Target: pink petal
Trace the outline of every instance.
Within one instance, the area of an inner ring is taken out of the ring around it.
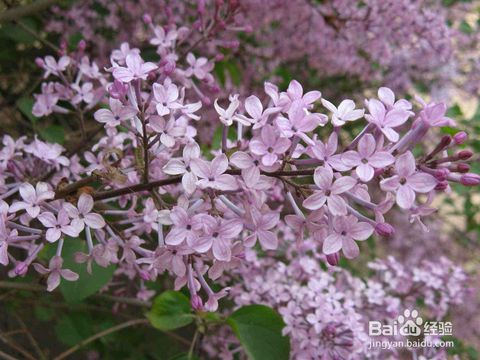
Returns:
[[[89,195],[85,194],[82,194],[79,199],[77,205],[78,209],[81,214],[86,214],[90,212],[93,208],[94,204],[93,198]]]
[[[413,174],[415,173],[416,166],[415,159],[412,153],[408,151],[398,157],[395,164],[395,168],[398,175],[402,177],[408,177]]]
[[[231,155],[230,159],[230,163],[237,167],[241,169],[246,169],[250,167],[252,167],[253,163],[252,158],[247,153],[240,151],[238,151]]]
[[[186,172],[186,168],[184,162],[178,159],[172,159],[162,168],[163,172],[169,175],[178,175],[183,174]]]
[[[193,173],[187,172],[183,175],[182,180],[182,185],[185,190],[188,194],[192,194],[195,192],[196,188],[196,184],[197,180],[196,176]]]
[[[368,158],[368,164],[374,167],[375,168],[382,168],[387,166],[393,164],[395,160],[394,156],[387,152],[377,152]]]
[[[375,152],[376,146],[376,142],[374,137],[370,134],[365,134],[360,140],[358,144],[358,152],[361,158],[368,158]]]
[[[210,167],[208,163],[205,160],[196,158],[198,159],[192,159],[190,163],[190,166],[193,173],[199,177],[208,179],[210,176]]]
[[[70,281],[75,281],[79,279],[79,275],[76,273],[68,269],[62,269],[60,272],[61,275],[65,280]]]
[[[395,191],[400,185],[400,181],[399,183],[400,177],[397,175],[394,176],[386,179],[385,179],[380,182],[380,186],[383,191]]]
[[[365,222],[357,222],[356,224],[352,225],[348,231],[349,234],[353,239],[361,241],[368,239],[373,233],[373,227],[369,224]]]
[[[252,95],[245,100],[245,108],[247,112],[253,119],[257,119],[261,118],[263,110],[263,108],[262,104],[258,98],[258,97]]]
[[[214,257],[218,260],[227,262],[231,260],[231,251],[230,244],[222,239],[217,239],[213,242],[212,249]]]
[[[57,222],[56,218],[53,213],[49,212],[44,212],[38,216],[38,220],[46,227],[52,227],[56,226]]]
[[[22,198],[27,202],[32,204],[36,202],[37,198],[35,189],[32,185],[28,183],[25,183],[20,186],[19,191]]]
[[[395,96],[392,90],[386,87],[380,87],[378,91],[378,96],[381,101],[385,104],[391,106],[393,106],[395,100]]]
[[[348,237],[343,237],[342,250],[346,258],[351,259],[356,258],[359,254],[359,248],[355,241],[352,238]]]
[[[338,195],[332,195],[327,198],[327,205],[330,212],[335,216],[347,215],[347,211],[346,204],[343,198],[342,198]]]
[[[359,179],[363,181],[363,182],[367,182],[371,180],[372,179],[374,175],[374,171],[373,167],[368,164],[365,164],[361,163],[356,169],[356,174],[358,175]]]
[[[401,185],[397,191],[396,197],[396,201],[399,206],[404,209],[409,209],[413,206],[415,198],[415,192],[407,185]]]
[[[314,181],[317,186],[321,189],[329,189],[332,184],[333,176],[333,171],[328,167],[319,167],[315,170],[314,175]]]
[[[237,183],[234,176],[226,174],[223,174],[215,178],[215,187],[219,190],[227,191],[232,190],[236,190],[238,187]]]
[[[340,178],[339,178],[335,181],[331,187],[331,193],[334,194],[340,194],[345,192],[353,188],[357,183],[357,181],[353,178],[349,176],[345,176]]]
[[[415,192],[425,193],[429,192],[434,189],[437,184],[437,180],[431,174],[423,173],[419,172],[412,175],[407,179],[407,183]]]
[[[323,192],[313,192],[315,193],[311,195],[303,201],[303,207],[304,207],[310,210],[316,210],[321,208],[325,203],[327,198],[326,197]]]
[[[327,237],[324,241],[322,249],[323,253],[327,255],[335,253],[339,251],[342,247],[342,237],[338,234],[334,233],[327,236]]]
[[[216,177],[222,174],[227,170],[228,166],[228,159],[226,155],[225,154],[221,154],[216,157],[212,160],[211,170],[213,175]]]
[[[391,128],[381,128],[382,133],[386,136],[389,141],[393,142],[397,142],[399,139],[399,135],[396,131]]]
[[[59,286],[61,278],[60,277],[60,273],[57,271],[52,271],[48,277],[47,282],[47,291],[51,292]]]
[[[394,128],[392,127],[397,127],[401,125],[407,121],[409,116],[409,112],[404,110],[398,109],[394,109],[389,111],[385,117],[384,124],[387,127]]]
[[[266,153],[267,153],[267,148],[263,142],[257,139],[252,139],[254,140],[250,141],[249,147],[253,154],[258,155],[262,155]]]
[[[90,213],[86,215],[85,214],[84,220],[86,225],[87,225],[93,229],[99,229],[104,227],[105,225],[105,221],[101,215],[94,213]]]
[[[258,233],[258,238],[263,249],[266,250],[272,250],[277,248],[278,246],[278,239],[276,235],[273,232],[269,231],[259,230]]]

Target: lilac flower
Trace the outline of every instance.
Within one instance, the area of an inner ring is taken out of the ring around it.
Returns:
[[[399,135],[393,128],[397,127],[405,123],[412,113],[404,109],[397,109],[387,110],[382,102],[376,99],[370,99],[367,104],[370,114],[365,115],[365,118],[371,123],[375,124],[389,140],[393,142],[397,142],[399,138]]]
[[[424,120],[430,126],[442,126],[457,127],[456,122],[450,118],[446,116],[447,108],[446,104],[442,103],[438,103],[432,102],[428,104],[420,98],[418,96],[417,99],[423,105],[423,109],[421,110],[419,118],[415,122],[415,126],[420,120]]]
[[[157,83],[153,84],[153,89],[154,97],[157,102],[156,108],[157,112],[160,116],[163,116],[171,113],[172,110],[181,109],[182,105],[179,98],[179,92],[177,86],[170,81],[172,80],[166,80],[163,85]]]
[[[122,121],[128,120],[133,118],[137,112],[137,110],[130,106],[124,106],[121,101],[110,97],[109,102],[109,109],[100,109],[95,112],[94,117],[98,122],[103,123],[108,127],[114,127],[121,124]]]
[[[81,85],[74,84],[72,85],[72,89],[73,89],[77,92],[76,94],[72,99],[72,103],[74,104],[78,104],[83,101],[87,104],[88,104],[92,103],[94,99],[93,84],[91,82],[87,82]]]
[[[69,216],[72,220],[72,225],[81,231],[83,230],[86,225],[93,229],[99,229],[105,227],[105,221],[101,215],[96,213],[91,212],[93,208],[94,204],[93,198],[87,194],[82,194],[79,198],[77,203],[77,207],[67,202],[63,206]]]
[[[286,92],[280,94],[278,102],[285,110],[295,102],[299,103],[301,107],[306,108],[310,108],[315,101],[321,98],[321,92],[317,91],[311,91],[303,94],[303,88],[301,84],[296,80],[292,80],[289,85]]]
[[[57,75],[62,72],[66,70],[66,69],[69,65],[71,59],[67,56],[63,56],[59,58],[58,62],[55,60],[53,56],[46,56],[44,60],[43,66],[46,71],[45,70],[44,78],[47,78],[50,74]]]
[[[396,192],[396,201],[399,206],[404,209],[410,209],[414,204],[416,196],[416,192],[423,193],[427,193],[433,190],[437,184],[437,180],[432,175],[422,172],[416,171],[416,165],[414,155],[410,152],[406,152],[397,158],[395,165],[395,169],[396,175],[381,181],[380,184],[382,190]]]
[[[288,138],[290,138],[295,135],[299,137],[309,144],[313,144],[313,141],[305,134],[312,131],[319,125],[324,125],[327,121],[326,117],[323,117],[317,114],[308,113],[305,109],[303,103],[299,102],[293,102],[288,112],[288,118],[282,117],[277,118],[276,123],[282,134]]]
[[[246,99],[244,104],[246,112],[251,117],[247,117],[243,115],[237,115],[246,121],[241,124],[251,125],[249,124],[254,124],[253,130],[262,126],[264,126],[269,116],[280,111],[280,109],[275,107],[273,108],[268,108],[264,110],[261,102],[259,98],[254,95],[251,95]]]
[[[193,194],[196,188],[197,176],[190,170],[190,162],[194,159],[200,158],[200,148],[196,142],[191,142],[184,146],[182,159],[174,159],[170,160],[163,168],[164,172],[169,175],[182,175],[182,185],[187,194]]]
[[[113,50],[111,54],[111,58],[116,61],[120,61],[120,62],[124,63],[127,56],[131,53],[139,55],[141,51],[137,48],[130,48],[130,47],[129,43],[125,42],[123,42],[120,46],[120,48],[118,49]]]
[[[198,237],[199,232],[205,224],[215,223],[213,217],[205,214],[197,214],[193,216],[189,215],[186,210],[179,206],[175,206],[170,213],[170,217],[172,221],[173,225],[166,237],[165,242],[169,245],[179,245],[185,240],[189,246],[194,246],[195,243]]]
[[[336,216],[339,215],[347,215],[347,210],[345,200],[339,195],[353,188],[356,184],[356,180],[349,176],[341,177],[334,181],[333,178],[333,172],[331,168],[327,167],[319,167],[315,170],[314,177],[314,181],[319,189],[314,191],[315,192],[303,201],[303,206],[308,209],[313,210],[320,209],[326,203],[331,214]]]
[[[150,117],[149,127],[156,132],[160,134],[160,142],[165,146],[170,148],[174,146],[177,138],[185,135],[186,129],[185,127],[179,126],[178,127],[177,122],[173,116],[167,121],[162,117],[154,115]]]
[[[278,239],[275,233],[269,231],[278,224],[280,215],[276,212],[268,211],[266,213],[262,213],[253,206],[250,211],[253,227],[253,233],[247,237],[244,241],[245,246],[249,247],[253,247],[258,239],[261,245],[264,250],[270,250],[278,248]]]
[[[234,95],[230,95],[229,98],[230,103],[228,108],[224,109],[218,105],[218,99],[215,100],[214,105],[216,111],[219,116],[220,121],[227,126],[231,126],[235,120],[247,126],[251,125],[250,121],[247,118],[238,116],[239,115],[235,114],[241,102],[238,99],[238,94]]]
[[[206,79],[211,71],[215,68],[213,63],[208,61],[208,59],[204,57],[196,58],[192,53],[188,53],[186,60],[190,66],[185,70],[185,76],[190,77],[193,75],[200,80]]]
[[[388,110],[393,109],[402,110],[406,110],[413,114],[410,110],[412,109],[412,104],[404,99],[400,99],[395,102],[395,96],[394,92],[390,89],[386,87],[380,87],[377,94],[382,103],[386,106]]]
[[[224,153],[216,157],[210,162],[197,158],[191,160],[190,164],[192,172],[198,177],[197,186],[203,189],[207,188],[211,188],[224,191],[233,190],[237,189],[237,184],[235,178],[231,175],[225,173],[228,167],[228,159]]]
[[[249,147],[253,154],[261,156],[261,160],[263,165],[268,166],[272,166],[277,162],[279,155],[283,154],[290,148],[291,142],[287,138],[276,135],[273,126],[266,126],[262,128],[261,133],[259,138],[257,137],[250,141]]]
[[[174,43],[178,36],[178,34],[176,30],[171,30],[166,33],[163,27],[161,26],[155,26],[154,28],[154,32],[155,36],[150,40],[150,44],[157,46],[159,48],[166,48],[170,47]]]
[[[337,151],[338,145],[338,135],[334,132],[332,132],[328,139],[327,143],[325,144],[321,141],[315,140],[313,145],[308,148],[307,152],[311,152],[314,157],[323,162],[325,166],[329,166],[338,171],[344,171],[348,170],[348,166],[345,165],[342,160],[342,155],[340,154],[334,155]]]
[[[40,204],[46,200],[53,199],[55,195],[54,191],[50,191],[47,184],[43,182],[37,182],[35,189],[31,184],[27,183],[22,184],[19,190],[21,196],[24,201],[19,201],[15,202],[10,206],[9,211],[10,213],[14,213],[20,210],[25,210],[32,218],[36,218],[40,212]]]
[[[83,223],[81,222],[72,222],[71,224],[68,214],[66,210],[62,209],[58,212],[57,218],[52,212],[46,212],[42,213],[38,216],[38,220],[47,228],[46,236],[45,237],[48,242],[55,242],[61,238],[62,233],[72,237],[77,237],[83,229],[82,227]]]
[[[51,292],[52,291],[59,286],[61,279],[62,278],[68,281],[75,281],[79,279],[79,275],[68,269],[62,269],[63,263],[63,259],[59,256],[55,256],[50,259],[49,268],[45,268],[42,264],[36,263],[32,264],[37,272],[43,275],[48,275],[47,282],[47,291]]]
[[[8,249],[10,240],[14,237],[18,236],[17,230],[9,230],[6,226],[6,219],[4,215],[0,213],[0,264],[6,266],[9,264]]]
[[[98,265],[105,268],[110,265],[110,259],[108,251],[106,247],[101,244],[97,244],[99,245],[94,246],[89,254],[84,253],[80,252],[76,252],[74,255],[75,262],[83,264],[83,263],[87,263],[87,272],[92,275],[92,270],[93,260]]]
[[[133,80],[141,79],[146,80],[149,73],[154,70],[157,69],[157,65],[151,62],[144,62],[142,58],[137,53],[131,53],[126,56],[126,67],[117,66],[113,68],[113,75],[116,79],[125,83],[129,83]]]
[[[35,94],[35,102],[32,109],[32,114],[37,117],[41,117],[46,116],[52,113],[56,109],[56,105],[60,97],[56,94],[50,93],[44,93],[40,94]]]
[[[235,166],[241,170],[242,177],[248,187],[253,187],[259,182],[260,178],[260,161],[251,157],[248,153],[240,151],[235,151],[230,158],[230,163]]]
[[[223,220],[217,219],[215,224],[212,226],[207,226],[205,230],[205,235],[199,238],[197,242],[191,246],[198,252],[203,253],[211,249],[214,257],[218,260],[227,262],[231,260],[231,244],[233,239],[241,232],[243,227],[242,223],[235,219],[231,220]]]
[[[374,229],[371,225],[365,222],[358,222],[357,218],[351,215],[347,216],[333,217],[333,233],[326,238],[323,244],[323,251],[326,255],[333,254],[341,250],[342,250],[346,258],[351,259],[357,257],[359,254],[359,248],[355,241],[362,241],[368,239],[372,234]]]
[[[332,124],[337,127],[339,126],[343,126],[346,122],[351,121],[358,120],[364,116],[364,109],[355,109],[355,103],[351,100],[347,99],[342,101],[338,107],[338,108],[330,102],[322,98],[322,103],[328,110],[332,112]]]
[[[357,147],[358,151],[348,151],[342,154],[342,161],[350,167],[356,168],[356,173],[360,180],[367,182],[373,178],[374,174],[374,169],[381,169],[393,163],[395,159],[390,153],[382,151],[376,151],[376,141],[372,134],[365,134],[360,140]]]

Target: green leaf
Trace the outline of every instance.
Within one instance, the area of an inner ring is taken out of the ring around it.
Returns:
[[[52,125],[44,129],[39,130],[41,137],[45,140],[49,142],[63,144],[65,141],[65,135],[63,127],[59,125]]]
[[[282,335],[282,330],[285,325],[282,319],[278,313],[269,307],[262,305],[248,305],[237,310],[226,320],[241,343],[250,359],[257,360],[276,360],[289,359],[290,347],[289,337]]]
[[[79,264],[74,261],[74,253],[79,252],[88,253],[86,242],[78,239],[66,238],[62,253],[62,257],[64,258],[64,268],[69,269],[79,274],[79,280],[71,282],[63,280],[60,285],[60,289],[64,297],[67,302],[78,302],[95,293],[108,283],[112,277],[115,269],[114,264],[106,268],[98,266],[94,261],[92,268],[92,274],[89,274],[86,269],[86,264]]]
[[[191,307],[188,298],[182,293],[174,291],[166,291],[155,298],[152,308],[146,315],[154,327],[161,330],[171,330],[183,327],[193,322],[194,316],[191,312]]]
[[[32,112],[34,101],[32,98],[26,97],[21,97],[16,103],[16,104],[18,108],[22,113],[24,115],[34,124],[37,122],[38,118],[33,115]]]

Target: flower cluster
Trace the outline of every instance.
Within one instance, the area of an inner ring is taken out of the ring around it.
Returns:
[[[402,341],[402,336],[372,338],[368,334],[369,320],[391,324],[406,309],[419,309],[418,300],[427,300],[421,310],[423,318],[438,321],[444,319],[447,311],[462,303],[470,291],[467,287],[467,278],[462,269],[443,257],[436,261],[424,260],[415,266],[407,267],[390,257],[385,260],[377,260],[369,264],[374,273],[366,282],[344,269],[331,267],[326,271],[321,265],[321,257],[306,255],[309,250],[314,252],[318,244],[315,238],[306,238],[302,248],[304,255],[296,255],[297,247],[287,252],[287,259],[282,261],[273,257],[260,258],[250,250],[246,255],[249,261],[231,273],[234,282],[238,277],[244,280],[232,286],[231,295],[236,307],[252,304],[264,304],[275,308],[281,315],[286,325],[282,333],[289,335],[292,349],[291,357],[297,359],[375,359],[396,358],[395,349],[369,348],[370,341],[392,340]],[[236,339],[226,326],[210,332],[203,344],[203,349],[211,358],[231,359],[241,349]],[[411,355],[437,359],[446,358],[445,350],[441,348],[410,348]],[[287,227],[285,238],[293,240],[294,236]],[[439,340],[431,336],[430,341]]]
[[[180,58],[180,44],[186,35],[182,29],[166,29],[155,27],[148,15],[144,20],[151,28],[158,59],[146,62],[141,51],[125,43],[110,55],[111,66],[102,71],[82,53],[83,46],[56,59],[48,57],[37,62],[45,71],[45,77],[58,79],[44,85],[34,104],[35,116],[48,116],[51,112],[76,113],[86,141],[85,119],[95,120],[105,132],[91,149],[83,153],[63,155],[63,147],[34,140],[4,138],[4,147],[0,153],[2,177],[0,191],[3,235],[0,241],[2,265],[14,264],[10,276],[24,276],[44,246],[56,243],[57,250],[48,267],[35,263],[34,269],[47,276],[48,289],[53,290],[62,278],[72,281],[77,277],[62,267],[62,249],[65,238],[85,238],[88,252],[76,254],[75,259],[91,269],[93,261],[101,267],[116,263],[118,276],[139,279],[141,289],[145,280],[153,280],[166,271],[173,277],[176,289],[188,287],[193,308],[215,311],[220,298],[228,294],[228,288],[215,292],[206,279],[217,280],[225,272],[244,263],[246,251],[257,246],[266,251],[276,250],[282,242],[277,224],[285,220],[301,247],[306,231],[316,242],[330,265],[337,265],[342,255],[351,260],[360,254],[359,243],[375,233],[387,237],[396,229],[384,219],[395,203],[413,220],[420,221],[432,212],[432,203],[437,194],[449,191],[451,182],[471,186],[480,184],[480,176],[469,172],[468,160],[473,154],[469,150],[456,151],[456,147],[466,141],[466,132],[443,136],[431,146],[417,147],[437,127],[456,124],[446,116],[446,104],[419,100],[420,108],[405,99],[396,99],[392,89],[381,87],[376,98],[365,99],[364,109],[347,98],[337,105],[322,97],[321,91],[307,91],[294,79],[284,92],[268,81],[264,86],[266,102],[253,94],[245,99],[234,93],[225,101],[214,99],[206,89],[215,89],[212,61],[188,51]],[[205,109],[211,104],[221,124],[221,148],[209,149],[197,140]],[[352,140],[342,128],[364,121],[364,127]]]

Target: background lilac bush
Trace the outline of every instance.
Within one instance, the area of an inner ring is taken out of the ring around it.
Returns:
[[[274,1],[118,2],[86,1],[51,5],[5,3],[6,11],[0,14],[1,35],[10,50],[2,53],[2,111],[5,133],[0,154],[0,184],[2,301],[6,306],[1,352],[21,358],[252,358],[256,359],[477,358],[478,337],[478,277],[476,273],[478,246],[478,117],[474,107],[477,93],[477,3],[468,1]],[[416,308],[424,319],[453,322],[455,348],[369,350],[368,320],[391,322],[406,309]]]

